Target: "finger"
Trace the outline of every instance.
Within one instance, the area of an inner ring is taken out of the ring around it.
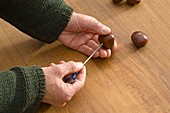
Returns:
[[[67,79],[65,79],[64,82],[67,83],[71,84],[75,82],[76,82],[76,77],[75,79],[69,78]]]
[[[105,58],[106,57],[106,58],[109,58],[111,56],[111,53],[117,50],[117,44],[116,41],[114,41],[114,46],[111,49],[103,49],[103,50],[100,50],[100,56],[101,58]],[[106,51],[106,56],[105,56],[105,52],[104,51]],[[105,50],[103,51],[103,50]],[[112,51],[111,50],[112,50]]]
[[[63,81],[66,83],[71,83],[75,80],[71,77],[73,77],[73,74],[68,74],[70,75],[67,75],[63,77]]]
[[[70,62],[65,62],[67,63],[57,65],[60,72],[60,74],[62,77],[62,78],[66,75],[76,73],[74,72],[79,72],[83,67],[83,63],[82,62],[78,62],[68,61]]]
[[[97,34],[104,35],[109,34],[111,31],[111,29],[100,22],[93,17],[85,15],[79,14],[78,15],[80,19],[79,18],[78,23],[82,29],[87,29],[95,31]]]
[[[112,50],[113,52],[117,50],[117,43],[115,39],[114,43],[114,47],[113,45]]]
[[[81,71],[80,69],[78,76],[77,74],[77,80],[83,82],[84,83],[85,82],[86,74],[86,67],[84,65]]]
[[[67,62],[64,61],[60,61],[59,64],[63,64]]]
[[[99,45],[94,41],[93,40],[89,40],[86,45],[95,50]]]
[[[105,50],[107,54],[106,58],[109,58],[111,55],[111,49],[106,49],[108,50]]]
[[[83,45],[79,47],[78,50],[79,51],[89,56],[94,52],[94,49],[93,49],[86,45]],[[94,57],[98,57],[99,56],[99,52],[97,52],[92,56]]]
[[[107,52],[103,49],[99,49],[99,57],[103,58],[107,57]]]
[[[115,40],[114,42],[114,46],[110,49],[100,49],[99,52],[99,56],[102,58],[109,58],[110,57],[112,52],[116,51],[117,47],[117,44]],[[111,50],[112,50],[112,51],[111,52]]]
[[[86,42],[87,42],[92,39],[92,38],[94,35],[95,34],[84,32],[80,32],[82,33],[77,34],[75,38],[70,44],[70,46],[74,49],[76,49],[80,46],[86,44]],[[81,38],[82,37],[84,38]]]
[[[96,34],[96,35],[93,36],[92,39],[93,40],[98,44],[100,44],[98,40],[98,36],[100,36]]]
[[[73,84],[71,84],[73,89],[75,90],[75,94],[77,92],[84,86],[86,77],[86,67],[84,66],[82,70],[81,70],[77,76],[77,81]]]
[[[53,66],[57,64],[53,63],[50,63],[49,67],[50,66]]]

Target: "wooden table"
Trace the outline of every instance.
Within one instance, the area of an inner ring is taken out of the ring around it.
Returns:
[[[74,8],[76,13],[77,12],[93,16],[103,23],[110,27],[114,33],[117,40],[118,46],[117,52],[112,54],[111,58],[107,59],[92,59],[86,64],[87,70],[87,74],[86,83],[83,89],[74,96],[71,101],[68,102],[64,108],[56,109],[55,107],[45,104],[40,105],[36,113],[170,113],[170,37],[170,0],[144,0],[139,4],[135,6],[129,6],[125,1],[119,5],[114,5],[112,0],[66,0],[66,2]],[[64,46],[60,43],[56,41],[55,43],[48,45],[35,40],[22,33],[1,19],[0,22],[0,70],[3,71],[17,65],[27,66],[30,65],[37,65],[46,66],[52,62],[58,62],[61,60],[70,61],[68,60],[83,61],[88,57],[80,53],[72,50]],[[149,40],[147,46],[138,50],[133,45],[130,38],[131,34],[137,30],[143,31],[148,36]]]

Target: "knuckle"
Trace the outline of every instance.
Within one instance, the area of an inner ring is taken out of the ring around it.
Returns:
[[[60,104],[59,102],[58,107],[60,107],[61,108],[65,106],[68,101],[70,101],[75,93],[75,92],[76,91],[72,90],[67,91],[69,90],[63,90],[62,92],[62,96],[60,98]]]
[[[66,97],[66,101],[72,100],[71,99],[72,97],[68,95]]]
[[[73,95],[71,94],[73,93],[67,93],[65,97],[66,101],[72,100],[71,99]]]
[[[97,19],[91,16],[89,16],[89,20],[92,21],[94,21],[96,23],[100,23]]]
[[[60,66],[54,66],[56,67],[55,70],[57,71],[55,71],[57,75],[62,75],[63,73],[63,68],[62,70]]]
[[[90,16],[86,16],[82,17],[83,24],[84,23],[88,23],[90,21],[97,21],[94,17]]]
[[[67,102],[67,101],[71,100],[72,96],[72,95],[67,93],[66,95],[65,93],[62,99],[63,102]]]
[[[75,62],[71,61],[69,61],[68,64],[68,66],[71,71],[75,71],[76,67]]]
[[[93,21],[94,24],[93,25],[94,28],[101,28],[102,24],[95,18],[91,16],[90,16],[88,20],[86,20],[86,21],[90,20],[88,21]]]
[[[71,91],[65,91],[64,95],[63,100],[66,102],[70,100],[72,99],[70,98],[72,98],[74,94],[74,90],[69,90]]]
[[[87,22],[87,18],[86,17],[82,17],[82,23],[86,23]]]
[[[93,21],[97,21],[94,17],[90,16],[89,15],[89,20]]]
[[[97,20],[96,27],[97,28],[101,28],[102,26],[102,24],[98,21]]]

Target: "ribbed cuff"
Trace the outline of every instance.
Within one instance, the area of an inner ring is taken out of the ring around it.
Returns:
[[[15,72],[17,80],[16,87],[16,93],[15,98],[13,102],[14,102],[12,106],[11,107],[13,110],[16,106],[15,110],[16,108],[17,110],[17,106],[22,110],[19,112],[30,113],[36,112],[35,111],[36,109],[40,103],[42,99],[45,94],[45,76],[41,67],[37,66],[31,66],[29,67],[15,67],[11,69],[11,70]],[[15,104],[15,106],[14,106],[13,105]],[[22,102],[22,106],[21,104]]]
[[[34,73],[33,76],[37,76],[38,84],[39,88],[38,89],[38,94],[36,98],[34,103],[28,108],[26,110],[24,113],[34,113],[41,101],[45,94],[45,76],[43,71],[40,66],[34,66],[30,67],[32,68]]]
[[[41,101],[45,94],[45,76],[42,69],[40,68],[42,67],[36,66],[31,67],[35,70],[36,74],[37,75],[38,75],[39,84],[39,88],[38,95],[35,101],[35,103],[31,106],[32,107],[28,109],[24,112],[26,113],[30,113],[30,109],[33,109],[31,111],[34,113]]]

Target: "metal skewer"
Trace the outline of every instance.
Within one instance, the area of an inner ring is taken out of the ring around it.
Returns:
[[[102,42],[99,47],[86,59],[83,64],[84,65],[88,62],[93,55],[100,49],[103,44]]]
[[[77,78],[76,80],[76,76],[78,75],[78,72],[74,73],[73,73],[70,78],[65,79],[64,82],[67,82],[72,79],[74,81],[70,82],[70,84],[74,84],[72,83],[76,82]],[[102,42],[99,47],[97,47],[95,51],[84,61],[83,65],[85,65],[96,52],[100,49],[103,44]]]

